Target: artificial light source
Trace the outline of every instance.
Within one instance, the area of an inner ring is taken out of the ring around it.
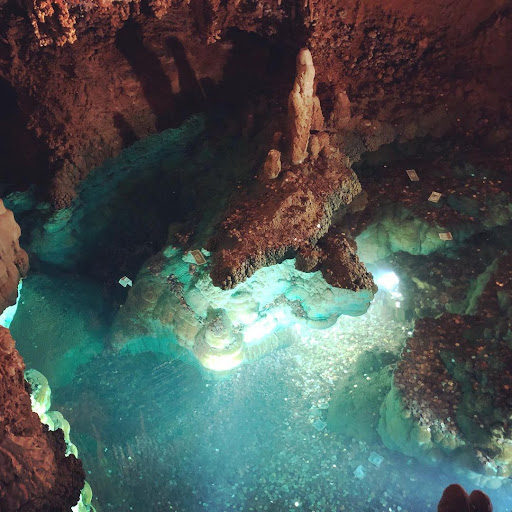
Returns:
[[[375,281],[379,288],[387,289],[387,291],[391,291],[395,289],[399,283],[399,278],[394,272],[390,271],[376,276]]]

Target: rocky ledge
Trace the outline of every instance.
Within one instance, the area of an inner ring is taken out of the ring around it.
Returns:
[[[37,414],[32,412],[30,395],[24,377],[24,364],[7,329],[0,327],[0,401],[2,405],[0,417],[0,509],[4,512],[32,512],[36,510],[69,511],[79,500],[85,477],[81,462],[73,455],[66,456],[66,445],[63,430],[50,431],[47,426],[42,424]]]
[[[19,239],[21,232],[19,225],[17,224],[11,211],[5,208],[2,200],[0,198],[0,313],[9,306],[14,305],[17,298],[18,284],[21,277],[25,277],[28,271],[28,257],[25,251],[19,247]]]
[[[486,276],[487,282],[478,299],[476,312],[472,315],[445,314],[438,318],[424,318],[417,321],[413,336],[408,341],[394,375],[393,386],[382,407],[379,431],[387,447],[430,461],[450,460],[468,469],[477,483],[498,488],[512,473],[512,433],[510,412],[512,408],[512,348],[511,344],[512,270],[512,255],[505,253],[495,261]]]
[[[320,238],[327,233],[333,213],[342,205],[349,204],[362,189],[354,172],[343,164],[339,153],[334,152],[313,162],[308,162],[297,168],[290,167],[282,171],[279,177],[262,185],[261,189],[250,195],[243,193],[231,207],[209,247],[214,253],[211,274],[214,284],[224,289],[232,288],[249,277],[260,268],[278,263],[299,253],[303,259],[317,259],[313,253]],[[344,280],[333,276],[326,269],[322,273],[333,282]],[[353,283],[346,283],[351,290]],[[368,283],[370,289],[374,283]],[[333,265],[332,272],[337,270]]]

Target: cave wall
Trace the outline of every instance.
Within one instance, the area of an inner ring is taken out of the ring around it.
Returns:
[[[28,257],[25,251],[19,247],[19,239],[21,232],[19,225],[17,224],[11,211],[6,209],[0,198],[0,314],[9,306],[15,305],[18,293],[18,285],[20,278],[25,277],[28,271]]]
[[[24,377],[25,366],[8,329],[0,327],[0,508],[1,512],[29,512],[46,510],[59,511],[68,510],[78,502],[84,482],[84,474],[80,461],[73,456],[66,457],[66,445],[62,430],[50,431],[41,422],[38,415],[32,411],[30,395]],[[21,234],[20,228],[14,219],[12,212],[6,209],[0,199],[0,315],[6,307],[15,303],[17,297],[19,280],[26,275],[28,268],[28,258],[24,250],[20,248],[18,240]]]
[[[311,48],[317,71],[318,94],[333,130],[339,133],[339,143],[354,160],[362,153],[394,140],[405,140],[424,135],[459,134],[494,143],[504,141],[510,128],[510,71],[507,64],[511,49],[512,16],[507,0],[450,2],[443,0],[428,2],[396,0],[355,1],[313,0],[303,3],[295,0],[241,1],[196,0],[176,2],[161,0],[112,2],[108,0],[72,1],[33,0],[0,3],[0,76],[15,89],[20,110],[28,119],[28,126],[48,150],[52,179],[48,189],[53,203],[60,208],[72,201],[76,184],[95,166],[144,135],[177,125],[193,112],[216,100],[213,90],[230,72],[235,83],[237,71],[229,64],[233,51],[232,28],[259,35],[294,53],[305,44]],[[285,109],[287,94],[278,88],[263,92]],[[246,67],[258,67],[261,74],[268,72],[263,62],[245,62]]]
[[[24,364],[7,329],[0,327],[0,400],[2,404],[2,411],[0,417],[0,509],[4,512],[29,512],[46,510],[59,511],[69,510],[78,502],[84,482],[84,473],[80,461],[73,455],[65,456],[66,446],[62,430],[49,431],[47,426],[43,425],[36,413],[32,412],[30,397],[24,378]]]

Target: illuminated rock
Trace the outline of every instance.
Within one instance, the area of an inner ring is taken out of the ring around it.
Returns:
[[[311,54],[308,49],[301,49],[297,57],[296,70],[296,78],[288,102],[291,142],[291,158],[293,164],[300,164],[307,158],[307,148],[309,141],[311,129],[320,130],[323,128],[323,118],[318,97],[314,96],[314,86],[315,70]]]
[[[54,411],[50,410],[51,404],[51,389],[45,376],[36,370],[30,369],[25,372],[25,379],[28,383],[31,389],[30,398],[32,409],[39,417],[40,422],[48,426],[50,432],[61,431],[63,435],[66,447],[65,457],[72,455],[78,460],[78,452],[77,448],[72,442],[70,438],[70,424],[59,411]],[[72,509],[73,512],[89,512],[91,508],[92,491],[90,485],[84,481],[84,486],[82,490],[78,501]]]
[[[65,456],[66,446],[63,433],[50,431],[42,424],[38,416],[31,408],[31,399],[25,385],[23,375],[24,365],[20,355],[14,347],[14,342],[6,329],[0,327],[0,395],[2,399],[0,426],[0,509],[4,512],[27,512],[35,510],[68,510],[79,501],[80,491],[84,484],[84,474],[80,461],[73,455]],[[49,390],[43,380],[37,379],[41,386],[38,390],[38,395],[34,402],[39,404],[42,412],[48,403]]]
[[[234,333],[232,325],[224,310],[211,310],[208,314],[203,327],[196,336],[194,340],[194,354],[204,368],[216,371],[228,371],[240,365],[243,360],[243,338],[241,333]]]
[[[151,350],[162,352],[172,356],[183,355],[183,347],[206,368],[212,370],[231,370],[244,362],[260,356],[282,344],[290,344],[289,329],[299,322],[317,328],[328,328],[343,314],[355,316],[365,313],[373,296],[372,289],[362,287],[356,291],[334,287],[327,283],[320,272],[305,273],[296,269],[294,259],[286,260],[282,263],[261,269],[235,288],[224,290],[213,285],[209,272],[210,254],[202,250],[208,264],[197,267],[191,275],[188,266],[194,261],[191,254],[171,246],[158,256],[162,261],[159,274],[151,273],[147,268],[139,273],[124,305],[118,314],[114,324],[112,341],[117,349],[136,352]],[[146,267],[153,268],[150,261]],[[280,343],[280,332],[284,337]]]
[[[21,277],[25,277],[28,271],[28,257],[25,251],[20,248],[19,241],[21,234],[21,230],[19,226],[15,221],[13,213],[5,208],[3,201],[0,198],[0,312],[3,312],[6,308],[15,304],[18,296],[18,285]]]
[[[394,374],[392,388],[382,405],[378,431],[387,447],[420,459],[435,462],[449,460],[456,463],[460,471],[477,485],[495,488],[501,486],[512,474],[512,432],[510,424],[512,377],[512,349],[510,345],[510,320],[512,316],[512,256],[507,254],[485,270],[486,277],[480,285],[472,288],[467,315],[444,314],[437,318],[423,318],[416,321],[413,336],[408,340]]]
[[[13,320],[17,310],[19,302],[21,290],[22,290],[22,280],[20,279],[18,286],[18,291],[17,298],[15,304],[7,307],[0,315],[0,326],[4,327],[9,328]]]

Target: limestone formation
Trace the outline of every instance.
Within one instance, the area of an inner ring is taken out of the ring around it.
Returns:
[[[209,242],[209,249],[213,254],[213,263],[210,274],[215,285],[225,289],[232,288],[249,277],[261,267],[275,264],[292,257],[298,252],[315,247],[320,238],[326,234],[334,214],[342,205],[348,205],[361,190],[360,185],[354,172],[343,165],[343,157],[335,150],[320,161],[307,161],[297,168],[288,166],[281,173],[278,179],[272,180],[261,190],[250,197],[242,195],[228,210],[225,218]]]
[[[290,339],[289,329],[298,324],[321,329],[329,327],[343,314],[355,316],[365,313],[373,296],[371,276],[366,275],[367,280],[356,284],[347,281],[347,289],[332,287],[320,273],[306,274],[295,269],[293,260],[260,269],[250,278],[233,289],[223,290],[213,284],[208,272],[212,257],[203,250],[207,263],[196,268],[192,276],[188,271],[193,256],[171,245],[158,256],[160,262],[158,266],[149,262],[148,268],[140,273],[114,323],[112,342],[117,350],[135,352],[150,350],[173,356],[192,357],[208,370],[226,372],[288,343]],[[356,265],[352,271],[361,271]]]
[[[310,147],[311,159],[316,160],[321,152],[329,147],[329,134],[325,132],[320,133],[311,135],[310,143]]]
[[[394,374],[392,388],[381,408],[379,431],[386,446],[423,460],[438,462],[448,459],[457,461],[476,484],[493,488],[501,486],[512,474],[512,432],[509,421],[512,399],[510,393],[512,386],[512,350],[508,339],[510,330],[512,283],[512,255],[505,254],[497,263],[483,286],[475,286],[476,297],[472,315],[445,314],[437,318],[424,318],[416,321],[413,337],[409,339]]]
[[[281,171],[281,153],[275,149],[271,149],[268,154],[264,164],[261,176],[263,180],[269,180],[277,178]]]
[[[84,474],[80,461],[73,455],[66,456],[66,444],[62,430],[51,431],[42,424],[38,416],[31,408],[31,400],[25,385],[23,360],[15,348],[14,341],[6,328],[0,328],[0,400],[1,404],[0,423],[0,509],[4,512],[32,512],[36,510],[47,510],[62,511],[69,510],[79,501],[80,491],[84,485]]]
[[[307,158],[307,149],[311,130],[321,130],[323,127],[323,118],[318,97],[314,95],[314,86],[315,70],[311,53],[308,49],[302,48],[297,56],[296,73],[296,78],[288,102],[289,128],[291,140],[291,159],[293,164],[300,164]]]
[[[341,91],[335,94],[334,107],[332,114],[332,123],[336,129],[342,129],[346,128],[349,124],[351,119],[351,114],[350,101],[346,92],[347,91]]]
[[[87,2],[34,0],[27,2],[0,2],[0,78],[17,99],[16,130],[10,118],[0,121],[7,133],[12,133],[12,143],[3,148],[13,154],[29,153],[25,176],[43,183],[56,207],[66,207],[75,195],[74,189],[90,170],[142,137],[180,123],[204,101],[205,84],[232,83],[228,90],[247,74],[263,81],[268,69],[275,68],[275,52],[229,66],[231,54],[251,55],[251,45],[246,38],[232,38],[232,27],[238,34],[255,34],[261,48],[269,43],[281,45],[283,36],[311,47],[323,95],[332,107],[329,121],[334,129],[349,130],[346,152],[357,158],[368,147],[451,131],[484,143],[500,144],[510,136],[510,95],[508,35],[512,25],[512,16],[500,3],[481,0],[459,2],[407,0],[350,2],[340,10],[338,0],[326,0],[311,12],[312,2],[274,2],[271,9],[263,8],[264,3],[233,0],[195,4],[187,1],[93,0]],[[278,87],[270,92],[268,100],[285,108],[288,90],[283,94]],[[452,73],[457,66],[471,71],[461,77]],[[49,165],[49,173],[41,173],[45,162]],[[238,95],[245,98],[246,88],[241,87]],[[363,118],[373,122],[369,128],[364,125]],[[487,62],[492,63],[493,73],[489,73]]]
[[[41,421],[38,414],[45,415],[50,403],[50,391],[46,379],[33,369],[27,372],[33,394],[29,394],[24,376],[24,363],[8,330],[0,326],[0,511],[5,512],[30,512],[42,510],[66,511],[78,503],[84,482],[84,474],[81,463],[75,456],[76,450],[69,440],[69,425],[59,413],[53,413],[46,423],[51,425],[50,431]],[[12,214],[0,199],[0,314],[6,307],[15,303],[20,279],[28,272],[28,256],[18,243],[21,231]]]
[[[6,209],[0,198],[0,313],[7,307],[15,304],[18,291],[18,283],[21,277],[25,277],[28,271],[28,257],[25,251],[20,248],[19,241],[21,231],[15,220],[12,212]]]

